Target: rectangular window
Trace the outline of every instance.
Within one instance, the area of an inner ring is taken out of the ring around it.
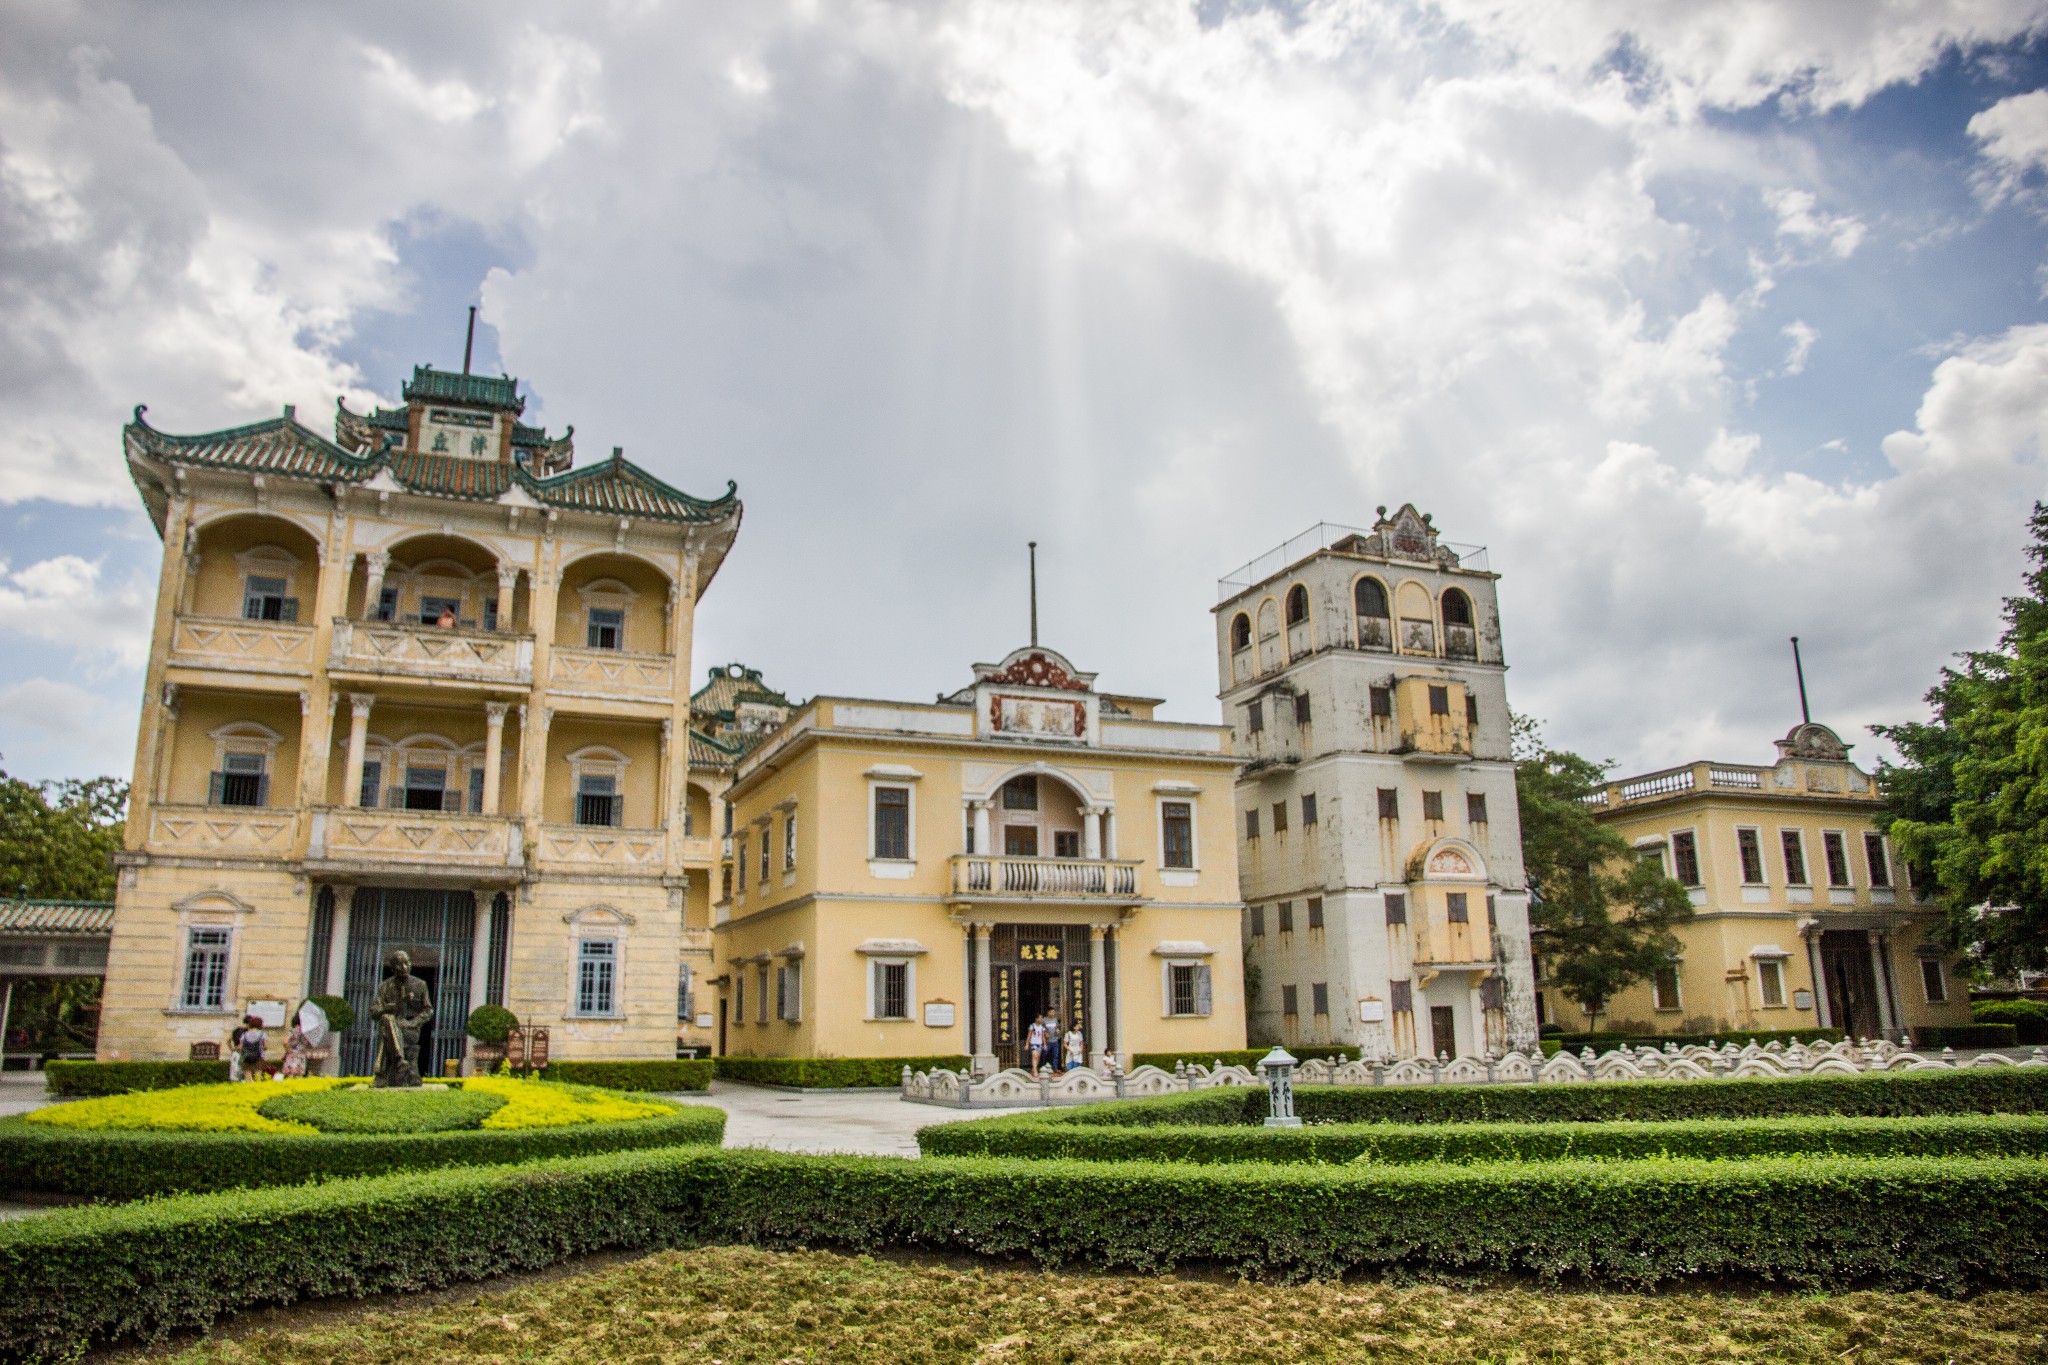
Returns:
[[[1265,920],[1264,907],[1259,905],[1248,906],[1250,934],[1254,937],[1262,937],[1265,933]]]
[[[1469,923],[1468,893],[1460,892],[1448,892],[1446,896],[1446,920],[1450,923]]]
[[[1765,1008],[1782,1008],[1785,1003],[1783,965],[1781,960],[1773,958],[1758,958],[1756,962],[1761,1006]]]
[[[1307,927],[1312,930],[1324,928],[1324,903],[1322,897],[1309,897],[1306,902],[1307,912]]]
[[[1758,831],[1752,828],[1742,828],[1737,830],[1738,847],[1744,884],[1765,885],[1765,877],[1760,848],[1760,839]]]
[[[770,991],[770,969],[768,964],[762,963],[757,968],[757,1012],[756,1016],[757,1022],[766,1023],[770,1017],[771,1002]]]
[[[621,825],[622,803],[617,791],[617,780],[615,776],[586,774],[578,778],[576,823],[585,826],[617,826]]]
[[[1284,832],[1288,829],[1288,809],[1285,801],[1274,802],[1272,806],[1273,829],[1275,833]]]
[[[1425,822],[1440,822],[1444,819],[1443,808],[1443,799],[1441,791],[1424,790],[1422,794],[1422,814]]]
[[[1054,832],[1054,857],[1059,858],[1071,859],[1080,857],[1080,835],[1078,831],[1059,830]]]
[[[378,804],[381,792],[382,768],[381,760],[366,760],[364,764],[361,785],[358,794],[358,805],[375,808]]]
[[[398,604],[398,590],[394,587],[385,587],[380,590],[375,619],[385,622],[396,621]]]
[[[1405,893],[1388,893],[1383,897],[1385,910],[1386,922],[1389,926],[1407,924]]]
[[[484,781],[485,777],[484,769],[480,766],[472,768],[469,773],[468,792],[468,807],[472,814],[483,814]]]
[[[1428,690],[1430,714],[1447,716],[1451,713],[1450,708],[1448,687],[1443,685],[1429,685]]]
[[[1163,844],[1163,866],[1171,868],[1192,868],[1194,864],[1194,849],[1192,833],[1192,805],[1185,802],[1165,802],[1162,806]]]
[[[1316,794],[1308,793],[1301,797],[1302,816],[1301,823],[1305,826],[1316,825],[1318,821],[1318,807]]]
[[[1381,686],[1372,686],[1369,690],[1371,717],[1376,720],[1383,719],[1391,719],[1393,714],[1392,688]]]
[[[1292,901],[1280,901],[1277,906],[1278,931],[1282,933],[1292,933],[1294,929],[1294,914]]]
[[[759,858],[758,873],[760,884],[765,888],[770,880],[773,819],[772,816],[762,824],[759,846]]]
[[[486,596],[483,602],[482,613],[483,628],[487,631],[494,632],[498,630],[498,603],[495,597]]]
[[[678,985],[677,1010],[678,1021],[692,1021],[695,1013],[694,1005],[693,974],[691,965],[686,963],[680,966]]]
[[[298,600],[287,595],[289,590],[288,579],[273,577],[251,576],[246,579],[244,619],[295,622],[298,616]]]
[[[1803,886],[1808,884],[1802,837],[1799,830],[1781,830],[1781,840],[1787,884],[1791,886]]]
[[[794,870],[797,859],[797,813],[792,809],[786,815],[784,825],[783,856],[783,868],[785,872]]]
[[[1036,857],[1038,853],[1038,831],[1036,826],[1005,826],[1005,856],[1016,857]]]
[[[1264,728],[1263,701],[1255,700],[1247,704],[1247,727],[1248,733],[1261,733]]]
[[[1296,694],[1294,701],[1295,719],[1298,726],[1309,724],[1311,719],[1311,704],[1309,695],[1305,692]]]
[[[1653,1006],[1658,1011],[1674,1011],[1680,1009],[1679,978],[1678,969],[1674,966],[1657,968],[1652,976]]]
[[[588,648],[610,650],[623,650],[623,636],[624,613],[621,609],[593,608],[588,611],[586,644]]]
[[[874,844],[873,857],[880,859],[909,859],[909,789],[904,787],[879,786],[874,789],[873,804]]]
[[[1844,835],[1836,830],[1823,833],[1824,854],[1830,887],[1846,888],[1852,885]]]
[[[746,1019],[746,1000],[745,975],[744,970],[736,967],[732,972],[733,988],[733,1009],[732,1018],[735,1025],[744,1026]]]
[[[1259,813],[1255,808],[1245,811],[1245,834],[1247,839],[1256,839],[1260,837],[1259,820]]]
[[[1475,696],[1468,692],[1465,705],[1467,724],[1473,726],[1477,726],[1479,722],[1479,707]]]
[[[418,617],[420,624],[426,626],[439,626],[445,618],[450,625],[460,624],[462,603],[459,598],[421,594]]]
[[[1944,1003],[1947,998],[1946,983],[1941,961],[1933,957],[1922,957],[1919,962],[1924,995],[1927,1002],[1933,1004]]]
[[[1283,1015],[1292,1016],[1298,1015],[1298,987],[1290,984],[1282,986],[1282,1007]]]
[[[1481,793],[1467,793],[1467,810],[1468,824],[1473,826],[1486,825],[1488,821],[1486,797]]]
[[[775,1018],[780,1021],[795,1022],[799,1021],[800,963],[793,962],[775,969]]]
[[[186,967],[180,1001],[181,1008],[200,1010],[219,1010],[225,1008],[225,992],[233,930],[225,928],[193,928],[188,930]]]
[[[1389,982],[1390,994],[1389,1008],[1392,1013],[1413,1013],[1413,988],[1411,980],[1397,980]]]
[[[222,770],[212,775],[211,796],[213,805],[262,807],[267,801],[267,781],[264,771],[264,757],[260,754],[224,754]]]
[[[610,1015],[614,1013],[617,963],[617,944],[610,940],[580,940],[578,946],[577,1014],[586,1015]]]
[[[1870,886],[1874,888],[1888,888],[1893,885],[1883,835],[1868,832],[1864,836],[1864,846]]]
[[[1039,810],[1039,791],[1037,775],[1024,775],[1010,780],[1003,788],[1003,808],[1007,810],[1034,811]]]
[[[390,805],[397,809],[424,811],[441,811],[447,806],[447,770],[440,766],[415,766],[408,764],[402,774],[403,786],[389,793]]]
[[[740,835],[734,842],[734,865],[737,875],[737,889],[743,896],[746,890],[748,862],[746,838]]]
[[[1327,983],[1318,982],[1311,985],[1311,998],[1312,1014],[1320,1016],[1326,1016],[1330,1013],[1328,989]]]
[[[1398,820],[1400,816],[1398,789],[1381,788],[1377,790],[1378,812],[1380,820]]]
[[[1211,982],[1210,967],[1200,964],[1171,964],[1168,968],[1167,981],[1169,1013],[1178,1016],[1208,1016],[1211,1012]]]
[[[1699,887],[1702,883],[1696,836],[1693,831],[1680,831],[1672,833],[1671,842],[1676,879],[1688,887]]]
[[[886,1019],[906,1019],[909,1013],[908,964],[900,962],[877,962],[875,966],[875,978],[874,982],[876,1017]]]

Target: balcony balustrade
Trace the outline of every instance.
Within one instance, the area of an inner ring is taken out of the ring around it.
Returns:
[[[309,673],[314,663],[312,626],[283,622],[189,616],[179,616],[174,622],[169,662],[173,665],[222,671],[303,674]]]
[[[1137,899],[1138,861],[1057,858],[956,855],[951,860],[953,895],[994,899],[1029,898],[1063,900]]]
[[[685,865],[708,867],[715,866],[719,860],[718,841],[710,836],[683,836],[680,840],[680,856]]]
[[[588,869],[639,871],[648,870],[659,871],[663,864],[664,835],[659,829],[633,829],[604,826],[545,825],[541,828],[539,857],[542,863]]]
[[[438,681],[458,681],[526,687],[532,683],[533,636],[523,634],[335,618],[329,666],[335,672]]]
[[[422,810],[395,810],[361,807],[321,807],[313,810],[307,858],[314,861],[392,863],[420,868],[516,867],[523,863],[523,836],[517,819],[502,816],[464,815]]]
[[[550,652],[549,687],[558,693],[612,699],[669,701],[675,685],[675,662],[672,655],[557,646]]]
[[[290,857],[293,853],[299,826],[297,813],[292,810],[261,807],[162,804],[152,807],[148,846],[152,852],[214,856]]]

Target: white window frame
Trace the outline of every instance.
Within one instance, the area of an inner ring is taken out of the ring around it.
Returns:
[[[1736,832],[1737,870],[1741,880],[1740,884],[1747,888],[1767,888],[1772,885],[1769,880],[1768,855],[1763,854],[1761,840],[1762,826],[1737,825]],[[1746,869],[1741,866],[1741,850],[1742,834],[1746,831],[1755,836],[1758,853],[1758,868],[1762,880],[1754,881],[1749,880]]]
[[[1689,826],[1669,831],[1667,837],[1670,850],[1670,876],[1689,890],[1701,890],[1706,884],[1706,861],[1698,827]],[[1678,840],[1681,835],[1689,836],[1692,846],[1697,881],[1688,882],[1683,879],[1676,854]]]
[[[239,1017],[239,974],[243,936],[240,931],[246,918],[255,912],[251,906],[228,891],[216,889],[195,893],[171,906],[178,913],[177,970],[167,994],[165,1014]],[[185,987],[194,930],[226,931],[228,951],[221,1004],[218,1008],[185,1005]]]
[[[917,965],[915,956],[899,955],[875,955],[868,958],[866,1011],[864,1019],[868,1022],[912,1022],[918,996],[916,979]],[[883,1016],[878,1012],[882,1001],[882,970],[885,966],[899,966],[905,967],[904,1016]]]
[[[803,1017],[802,1004],[803,959],[799,956],[787,956],[775,967],[776,981],[776,1019],[793,1024],[801,1022]]]
[[[871,770],[867,773],[865,853],[872,876],[906,879],[912,875],[917,861],[918,781],[921,775],[911,770]],[[906,856],[902,858],[876,856],[876,828],[877,792],[884,787],[903,789],[906,793]]]
[[[758,855],[756,864],[759,886],[765,891],[769,888],[772,873],[774,818],[772,811],[756,821],[759,839]]]
[[[632,762],[624,753],[605,745],[592,744],[581,747],[564,756],[571,769],[569,824],[576,825],[582,778],[587,775],[595,777],[609,776],[615,781],[615,799],[618,803],[619,823],[611,828],[625,828],[626,773]],[[607,828],[603,826],[588,826],[588,828]]]
[[[771,1003],[770,984],[773,979],[771,961],[761,960],[753,964],[756,974],[756,984],[758,999],[756,1010],[756,1022],[764,1025],[771,1020]]]
[[[195,923],[185,926],[176,991],[175,1012],[191,1014],[229,1014],[234,1012],[235,1000],[234,986],[238,935],[234,926],[211,923]],[[219,1003],[211,1004],[190,999],[188,990],[195,946],[222,950]],[[195,945],[194,940],[198,934],[223,935],[225,940],[218,944]]]
[[[1206,1018],[1215,1016],[1213,973],[1204,957],[1181,955],[1160,958],[1160,1013],[1162,1018]],[[1174,968],[1192,968],[1196,970],[1195,985],[1197,1009],[1192,1013],[1179,1013],[1173,1009],[1173,972]],[[1206,976],[1209,984],[1209,1009],[1205,1011],[1200,1008],[1203,982]]]
[[[798,816],[796,807],[792,805],[785,810],[783,830],[783,848],[782,869],[785,874],[793,873],[797,867],[797,842]]]
[[[1784,959],[1775,957],[1758,957],[1754,959],[1757,971],[1759,1009],[1780,1009],[1788,1007],[1789,997],[1785,982]],[[1766,983],[1773,980],[1777,985],[1777,999],[1773,1003]]]
[[[1682,961],[1669,967],[1657,969],[1650,978],[1653,1011],[1661,1013],[1682,1012],[1684,1007],[1683,966]],[[1658,976],[1667,969],[1672,975],[1674,1001],[1670,1003],[1660,1003],[1661,992],[1658,982]]]
[[[746,1023],[746,1001],[745,974],[746,962],[733,962],[728,969],[732,983],[732,1008],[730,1012],[730,1024],[736,1027],[744,1027]]]
[[[1896,891],[1898,879],[1895,873],[1891,847],[1887,836],[1875,830],[1863,831],[1864,869],[1870,888],[1874,891]],[[1870,874],[1869,851],[1872,839],[1877,842],[1883,863],[1885,881],[1881,887]]]
[[[618,610],[621,614],[618,649],[601,651],[607,653],[630,653],[633,605],[639,594],[618,579],[600,578],[576,589],[581,605],[582,634],[575,647],[587,649],[602,649],[589,644],[592,609]]]
[[[574,974],[569,1013],[574,1018],[614,1019],[623,1017],[620,1007],[624,952],[622,939],[607,933],[579,933],[575,939]],[[584,979],[586,963],[605,962],[609,967],[609,1008],[586,1008],[584,1001]],[[587,951],[603,945],[609,951],[593,955]]]
[[[1782,864],[1785,851],[1785,836],[1790,834],[1798,843],[1802,877],[1798,882],[1792,881],[1789,868],[1785,869],[1787,874],[1787,888],[1799,887],[1810,890],[1815,886],[1810,856],[1804,841],[1804,829],[1800,827],[1781,827],[1776,830],[1779,836],[1777,850]]]
[[[1831,891],[1852,890],[1857,886],[1854,862],[1849,850],[1848,830],[1836,828],[1821,830],[1821,851],[1822,871],[1827,878],[1826,885]],[[1832,868],[1828,866],[1827,848],[1830,836],[1841,842],[1844,870],[1847,879],[1839,884],[1833,880]]]
[[[1919,967],[1923,997],[1927,1004],[1944,1004],[1949,1001],[1948,974],[1941,958],[1933,956],[1916,955]],[[1934,969],[1935,979],[1939,981],[1943,988],[1938,996],[1927,991],[1928,978],[1928,968],[1931,964]]]

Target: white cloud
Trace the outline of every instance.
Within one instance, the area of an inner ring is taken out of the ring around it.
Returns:
[[[1780,373],[1785,376],[1795,376],[1803,373],[1812,350],[1820,335],[1819,330],[1803,320],[1796,320],[1781,329],[1781,334],[1788,340],[1788,349]]]
[[[137,714],[128,698],[114,701],[66,681],[37,677],[0,690],[0,732],[7,735],[7,748],[0,756],[10,774],[29,780],[109,774],[127,775],[131,771]]]
[[[37,561],[17,571],[0,560],[0,629],[58,645],[87,660],[110,659],[121,667],[136,668],[147,658],[153,585],[135,577],[114,587],[101,585],[101,564],[70,554]]]
[[[2048,88],[2006,98],[1974,116],[1968,124],[1968,133],[1981,144],[1983,154],[1992,165],[1980,183],[1988,198],[1996,200],[2022,191],[2030,173],[2048,169]]]
[[[1787,188],[1765,190],[1765,201],[1778,213],[1778,234],[1797,243],[1813,245],[1838,258],[1846,258],[1852,255],[1864,237],[1866,226],[1852,215],[1831,215],[1818,210],[1816,196],[1810,191]]]

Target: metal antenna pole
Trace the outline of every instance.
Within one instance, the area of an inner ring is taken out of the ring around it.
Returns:
[[[1810,723],[1811,719],[1799,648],[1799,640],[1796,636],[1790,638],[1795,661],[1795,670],[1797,678],[1803,723]]]
[[[1036,540],[1028,542],[1030,561],[1030,642],[1033,647],[1038,646],[1038,620],[1035,557]]]
[[[467,376],[471,371],[471,367],[477,310],[477,306],[470,306],[468,310],[468,323],[464,354],[463,373]]]

